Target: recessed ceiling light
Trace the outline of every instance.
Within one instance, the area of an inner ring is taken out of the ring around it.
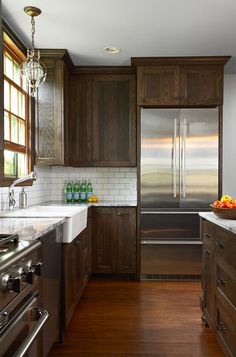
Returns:
[[[105,52],[106,52],[110,54],[116,54],[122,51],[121,50],[121,49],[114,47],[106,47],[104,48]]]

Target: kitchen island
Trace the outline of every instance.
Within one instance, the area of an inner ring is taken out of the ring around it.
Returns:
[[[202,268],[202,286],[203,290],[200,299],[202,311],[202,317],[203,323],[214,331],[221,346],[226,356],[236,356],[236,266],[236,221],[220,219],[211,212],[200,213],[201,221],[201,235],[203,243]]]

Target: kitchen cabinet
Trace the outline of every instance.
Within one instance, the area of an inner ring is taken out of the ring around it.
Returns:
[[[204,323],[208,326],[214,327],[214,295],[215,279],[214,256],[214,237],[213,233],[212,224],[205,220],[202,223],[202,239],[203,243],[202,256],[202,289],[203,293],[201,297],[202,303],[202,314],[203,312],[202,318]]]
[[[39,87],[36,99],[35,114],[35,163],[38,165],[63,165],[68,163],[68,155],[67,146],[68,140],[67,136],[68,134],[67,119],[69,116],[69,104],[68,100],[69,92],[69,69],[71,65],[69,56],[66,50],[41,50],[41,59],[47,70],[47,77],[43,85]]]
[[[92,257],[93,260],[92,265],[92,269],[93,273],[136,274],[136,246],[137,242],[136,235],[136,208],[122,208],[124,207],[116,208],[110,207],[108,208],[94,208],[93,221]]]
[[[170,57],[168,58],[132,58],[132,64],[137,67],[137,101],[140,106],[171,107],[181,106],[185,107],[192,106],[197,106],[201,107],[208,106],[215,106],[223,104],[223,70],[224,64],[228,61],[229,57]]]
[[[70,100],[69,139],[70,165],[75,166],[136,166],[136,127],[135,90],[135,74],[80,74],[76,73],[72,75],[70,85]]]
[[[88,216],[88,221],[86,229],[84,230],[70,243],[63,244],[63,250],[64,284],[63,288],[64,324],[63,322],[64,328],[67,328],[76,307],[82,294],[91,273],[91,209],[89,209]]]
[[[203,319],[213,330],[216,334],[218,340],[226,356],[236,356],[236,332],[235,328],[236,324],[236,282],[235,278],[236,274],[236,263],[235,259],[236,249],[236,237],[233,233],[203,219],[201,220],[202,229],[203,249],[210,251],[210,255],[207,252],[208,258],[205,264],[203,264],[203,284],[202,305]]]
[[[70,107],[69,128],[69,132],[68,134],[70,139],[68,143],[69,147],[70,159],[70,166],[92,166],[92,97],[92,75],[78,75],[72,75],[70,83]]]
[[[42,273],[43,306],[49,313],[49,317],[43,329],[42,335],[43,343],[43,352],[42,356],[47,356],[52,345],[55,341],[59,339],[62,327],[61,310],[62,306],[61,297],[61,290],[62,282],[61,278],[62,274],[62,244],[57,242],[61,240],[63,232],[62,226],[59,227],[44,235],[40,239],[42,242],[42,252],[43,256]]]

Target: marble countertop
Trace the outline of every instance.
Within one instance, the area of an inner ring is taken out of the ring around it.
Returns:
[[[9,217],[1,217],[0,213],[0,233],[4,234],[19,234],[19,238],[23,240],[34,240],[47,233],[66,221],[66,218],[35,218],[31,217],[27,218]],[[92,203],[66,203],[62,201],[47,201],[49,202],[44,202],[35,206],[55,206],[59,205],[72,206],[83,206],[90,207],[94,206],[99,207],[137,207],[137,201],[102,201],[98,203],[90,204]],[[16,209],[20,214],[20,209]],[[30,206],[27,208],[34,207],[34,206]]]
[[[228,220],[219,218],[212,212],[200,212],[199,215],[204,218],[213,223],[235,234],[236,234],[236,220]]]
[[[52,230],[63,223],[67,220],[64,218],[0,218],[0,234],[19,234],[19,238],[22,240],[32,240],[36,239]]]
[[[67,203],[63,201],[49,201],[47,202],[46,202],[39,204],[43,206],[50,205],[64,205],[69,206],[67,205],[76,206],[81,206],[94,207],[92,206],[99,207],[137,207],[137,201],[100,201],[97,203]]]

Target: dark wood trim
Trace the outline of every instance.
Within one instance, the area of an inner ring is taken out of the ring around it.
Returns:
[[[71,59],[67,50],[65,49],[39,49],[41,58],[46,57],[53,59],[59,59],[64,61],[70,71],[72,71],[74,67],[73,63]]]
[[[133,67],[142,66],[168,65],[191,65],[195,64],[199,65],[214,64],[219,64],[224,65],[228,62],[231,57],[232,56],[199,56],[189,57],[185,56],[187,57],[132,57],[131,59],[131,63]]]
[[[222,181],[223,169],[223,106],[220,106],[219,109],[219,143],[218,141],[219,149],[219,164],[218,179],[218,186],[219,188],[218,193],[219,197],[219,200],[222,195],[222,185],[223,179]]]
[[[136,139],[137,145],[137,280],[140,280],[141,268],[141,235],[140,224],[141,204],[141,197],[140,193],[141,189],[140,182],[140,176],[141,168],[140,164],[141,156],[141,108],[140,106],[136,106],[137,110],[137,141]]]
[[[74,66],[72,72],[72,74],[134,74],[135,72],[135,70],[130,66]]]
[[[27,51],[27,47],[14,30],[8,23],[6,20],[6,19],[3,18],[2,21],[3,26],[3,30],[12,40],[21,51],[26,55]],[[1,32],[2,34],[2,31]]]
[[[2,16],[0,19],[0,67],[0,78],[1,88],[3,88],[3,40],[2,21]],[[4,130],[0,130],[0,178],[4,176],[4,151],[3,153],[4,147]],[[0,127],[3,128],[4,126],[4,102],[3,91],[0,91]],[[1,0],[0,3],[0,13],[2,13],[1,10]]]

